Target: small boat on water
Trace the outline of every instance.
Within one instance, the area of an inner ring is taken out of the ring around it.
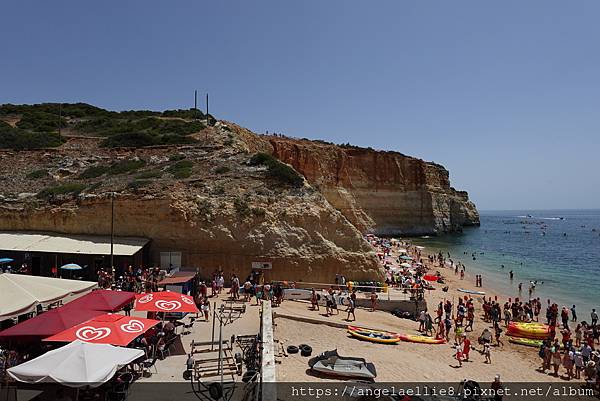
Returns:
[[[311,370],[333,377],[344,378],[373,379],[377,376],[375,366],[362,358],[350,357],[343,357],[338,355],[337,350],[327,351],[315,357],[310,359],[308,363]]]

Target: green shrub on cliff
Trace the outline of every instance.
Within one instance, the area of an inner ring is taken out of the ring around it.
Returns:
[[[58,195],[76,195],[82,192],[86,187],[84,184],[76,183],[68,183],[61,185],[52,187],[48,187],[44,189],[37,194],[37,197],[41,199],[48,199]]]
[[[145,166],[146,162],[141,159],[136,160],[124,160],[116,162],[110,165],[107,171],[109,175],[117,175],[132,172],[141,168]]]
[[[108,171],[108,167],[106,166],[98,165],[100,166],[91,166],[85,169],[79,176],[79,178],[84,179],[89,179],[98,177],[104,174]]]
[[[50,174],[49,173],[47,169],[37,169],[39,170],[35,170],[27,174],[26,177],[29,179],[38,179],[46,177]]]
[[[22,115],[21,120],[15,125],[22,130],[28,130],[36,132],[53,132],[58,131],[59,122],[61,127],[66,127],[68,122],[63,118],[59,119],[58,113],[54,114],[40,111],[31,111]]]
[[[21,150],[47,148],[60,146],[63,142],[57,133],[35,132],[12,127],[10,125],[0,121],[0,149],[10,149]]]
[[[254,166],[263,165],[267,167],[267,172],[269,177],[276,179],[282,183],[296,187],[301,187],[304,181],[302,176],[292,167],[282,162],[270,154],[261,152],[256,154],[250,159],[249,164]]]
[[[175,177],[173,178],[181,179],[190,177],[192,173],[193,162],[186,160],[182,160],[173,164],[167,168],[167,172],[171,173]]]

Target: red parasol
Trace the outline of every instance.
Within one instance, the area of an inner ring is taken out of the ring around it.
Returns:
[[[160,322],[156,320],[126,316],[115,314],[105,314],[96,317],[88,321],[70,328],[62,332],[47,338],[43,341],[66,342],[71,342],[77,340],[92,343],[108,344],[125,346],[152,327]]]
[[[165,312],[185,312],[198,313],[199,311],[192,297],[180,293],[168,291],[163,291],[136,295],[135,311]]]
[[[425,275],[424,274],[423,279],[429,281],[437,282],[439,278],[439,276],[435,275]]]

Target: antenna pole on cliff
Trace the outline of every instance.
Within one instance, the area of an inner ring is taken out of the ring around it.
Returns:
[[[211,125],[210,124],[209,117],[209,95],[207,92],[206,97],[206,106],[207,122],[207,126]]]
[[[62,103],[63,102],[59,103],[59,114],[58,125],[58,129],[59,139],[62,139],[61,133],[62,109]]]
[[[197,90],[195,90],[194,93],[194,110],[197,110]]]
[[[110,243],[110,257],[111,273],[115,273],[111,270],[114,269],[114,251],[113,253],[114,247],[114,196],[115,192],[111,192],[111,222]]]

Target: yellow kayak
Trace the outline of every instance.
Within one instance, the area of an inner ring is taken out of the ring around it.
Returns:
[[[396,333],[388,332],[384,331],[367,329],[354,326],[348,326],[348,333],[354,337],[362,340],[380,343],[392,344],[400,341],[399,335]]]
[[[402,341],[417,343],[432,344],[443,344],[447,342],[443,339],[437,339],[433,337],[418,335],[410,335],[404,334],[406,335],[401,335],[399,336]]]
[[[526,338],[512,337],[508,336],[509,342],[521,345],[539,348],[542,344],[543,340],[530,339]]]
[[[539,323],[532,323],[510,322],[507,333],[508,335],[518,337],[523,337],[535,339],[545,339],[550,333],[550,327],[547,325]]]

